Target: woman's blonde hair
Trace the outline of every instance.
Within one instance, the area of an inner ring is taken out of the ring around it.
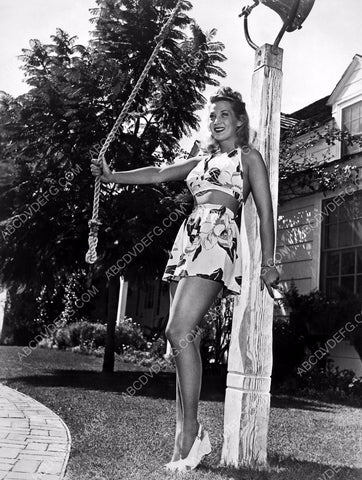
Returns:
[[[236,132],[237,138],[236,144],[240,147],[246,146],[250,147],[250,134],[249,117],[246,111],[245,104],[240,93],[231,89],[230,87],[221,87],[210,99],[210,104],[213,104],[219,101],[228,101],[231,103],[232,109],[238,120],[242,120],[242,125],[238,127]],[[214,153],[220,148],[217,142],[211,135],[206,146],[206,151]]]

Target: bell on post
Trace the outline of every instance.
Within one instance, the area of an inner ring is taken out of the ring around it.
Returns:
[[[279,33],[274,42],[273,47],[274,48],[278,47],[281,39],[285,32],[291,32],[297,29],[299,30],[313,7],[315,0],[254,0],[254,5],[246,7],[244,7],[242,12],[239,16],[244,16],[244,27],[246,39],[251,47],[256,50],[259,47],[251,40],[248,29],[248,17],[253,9],[260,4],[262,4],[274,10],[283,20],[283,25]]]
[[[288,24],[286,31],[291,32],[297,29],[300,29],[303,23],[309,14],[314,4],[315,0],[301,0],[297,1],[283,0],[260,0],[260,4],[261,3],[274,10],[282,18],[283,22]],[[296,4],[296,12],[293,17],[292,15],[294,7],[293,3]],[[289,24],[289,19],[290,15],[292,17],[290,20],[291,22]]]

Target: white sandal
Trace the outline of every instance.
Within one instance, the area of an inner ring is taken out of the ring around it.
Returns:
[[[204,456],[211,453],[211,446],[209,438],[208,432],[204,430],[200,423],[198,433],[192,446],[187,457],[184,458],[177,461],[170,462],[164,466],[172,471],[184,472],[195,469],[199,464],[202,460]]]

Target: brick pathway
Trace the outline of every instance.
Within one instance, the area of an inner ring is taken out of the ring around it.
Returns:
[[[0,384],[0,480],[61,480],[64,476],[69,456],[71,441],[69,430],[63,421],[52,411],[32,398],[23,394],[4,385]]]

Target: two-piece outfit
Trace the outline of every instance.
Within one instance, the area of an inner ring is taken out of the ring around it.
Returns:
[[[176,236],[162,279],[164,281],[178,280],[186,276],[196,276],[217,281],[223,283],[222,297],[240,294],[242,279],[242,259],[240,233],[233,211],[224,205],[207,203],[199,205],[195,204],[191,213],[182,223]],[[241,149],[237,148],[231,152],[204,157],[189,173],[185,180],[190,191],[194,197],[200,195],[207,190],[219,190],[233,196],[239,201],[239,210],[243,202],[243,176],[241,156]]]

